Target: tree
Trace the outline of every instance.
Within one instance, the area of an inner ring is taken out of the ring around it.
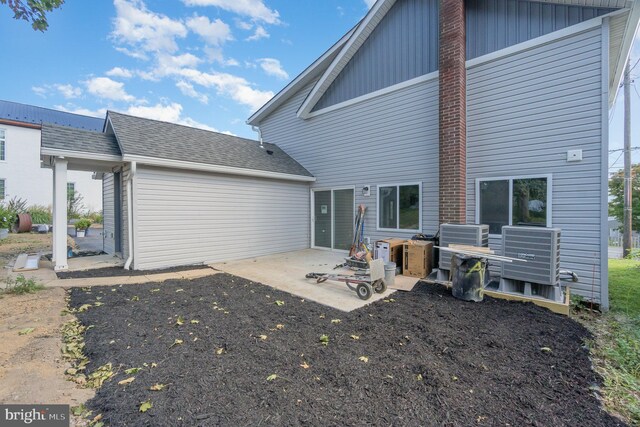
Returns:
[[[8,4],[14,13],[14,19],[21,19],[31,23],[33,29],[43,32],[48,29],[48,24],[46,14],[61,6],[64,2],[64,0],[0,0],[0,4]]]
[[[620,170],[613,175],[609,182],[609,189],[612,199],[609,203],[609,215],[614,217],[621,223],[623,223],[624,213],[624,171]],[[632,229],[636,231],[640,231],[640,164],[634,164],[631,169],[632,179]]]

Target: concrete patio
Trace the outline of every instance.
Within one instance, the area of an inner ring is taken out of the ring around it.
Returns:
[[[328,281],[319,284],[313,279],[306,279],[305,275],[310,272],[349,274],[354,272],[344,268],[333,270],[336,265],[344,262],[345,253],[311,249],[290,252],[248,259],[211,264],[215,269],[261,283],[292,294],[304,299],[313,301],[340,310],[348,312],[387,297],[396,290],[388,289],[384,294],[375,294],[367,301],[362,300],[343,283]],[[399,276],[395,279],[417,282],[417,279],[406,278]]]

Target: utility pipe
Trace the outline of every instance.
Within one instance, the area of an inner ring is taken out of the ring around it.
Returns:
[[[124,267],[127,270],[129,270],[133,259],[133,202],[133,180],[136,174],[136,163],[134,160],[130,165],[129,179],[127,181],[127,191],[128,207],[127,211],[128,239],[128,247],[129,255]]]
[[[259,138],[260,148],[264,148],[262,134],[261,130],[259,126],[253,126],[253,125],[251,126],[253,131],[258,133]]]

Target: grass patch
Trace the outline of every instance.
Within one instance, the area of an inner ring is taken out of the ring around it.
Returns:
[[[619,415],[633,425],[640,425],[640,265],[640,261],[632,260],[609,260],[609,286],[611,311],[589,325],[594,329],[596,340],[592,348],[596,369],[604,378],[603,398],[607,409]]]
[[[32,294],[44,289],[46,288],[43,285],[38,283],[33,279],[26,279],[23,275],[19,275],[15,280],[7,279],[7,287],[1,292],[4,294],[11,294],[15,295]]]

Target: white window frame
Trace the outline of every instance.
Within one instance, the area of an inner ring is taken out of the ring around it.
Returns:
[[[7,129],[5,128],[0,128],[4,133],[4,137],[0,137],[0,141],[2,142],[1,147],[2,145],[2,150],[0,150],[0,154],[3,154],[2,159],[0,156],[0,162],[6,162],[7,154],[7,141],[6,143]]]
[[[377,185],[376,194],[376,227],[377,231],[396,232],[401,232],[414,233],[418,234],[422,232],[423,215],[423,193],[422,182],[409,182],[407,183],[399,183],[381,184]],[[380,204],[380,188],[385,187],[397,187],[398,203],[396,203],[396,213],[398,220],[398,225],[400,222],[400,210],[399,197],[400,191],[399,187],[404,186],[414,186],[417,185],[419,189],[419,225],[418,229],[385,228],[380,226],[380,214],[379,210]]]
[[[351,186],[329,187],[324,187],[312,188],[310,191],[310,200],[311,204],[310,208],[311,220],[311,243],[310,247],[313,249],[344,253],[348,253],[348,250],[334,249],[335,243],[334,229],[335,211],[334,191],[341,190],[353,190],[354,200],[352,216],[355,220],[357,202],[356,201],[356,185]],[[314,193],[317,191],[330,191],[331,195],[331,218],[332,222],[331,243],[331,247],[329,248],[317,246],[315,244],[315,197]]]
[[[5,200],[7,195],[7,179],[5,178],[0,177],[0,181],[4,182],[3,183],[3,189],[4,193],[2,194],[0,194],[0,200]]]
[[[513,215],[513,181],[523,179],[539,179],[543,178],[547,180],[547,192],[546,196],[547,200],[547,214],[546,227],[552,227],[552,206],[552,189],[553,185],[552,178],[552,174],[541,174],[537,175],[519,175],[495,177],[477,178],[475,180],[475,222],[480,225],[480,183],[488,181],[509,181],[509,211],[508,215],[509,221],[508,225],[512,225]],[[500,237],[503,235],[501,234],[490,234],[489,237]]]

